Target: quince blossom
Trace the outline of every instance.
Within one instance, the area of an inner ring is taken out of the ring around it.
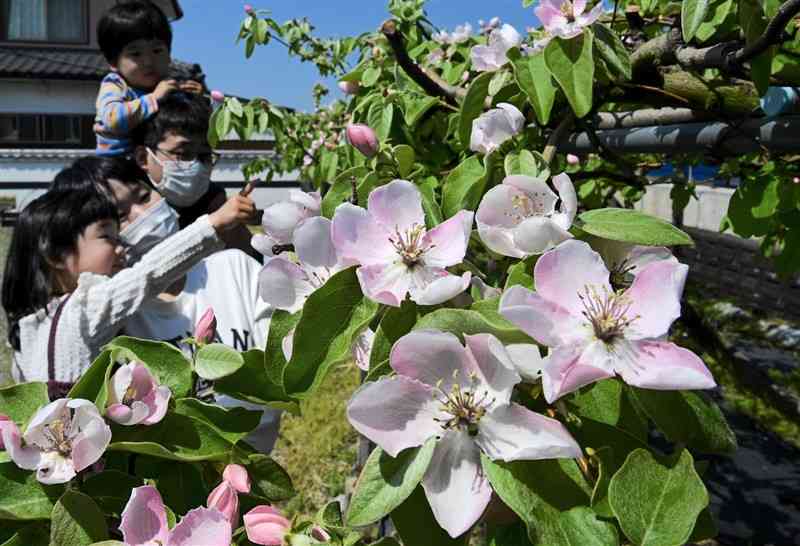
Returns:
[[[589,12],[585,13],[587,5],[586,0],[541,0],[534,12],[541,21],[547,33],[565,39],[570,39],[582,33],[585,28],[593,24],[603,13],[603,2],[599,1]]]
[[[284,539],[289,533],[291,529],[291,522],[277,509],[271,506],[263,505],[255,507],[243,516],[244,524],[247,537],[249,541],[255,544],[266,546],[280,546],[284,544]]]
[[[500,148],[503,143],[517,135],[524,127],[525,119],[522,113],[512,104],[504,103],[498,103],[496,108],[490,110],[481,115],[473,121],[471,134],[470,149],[479,153],[488,154]]]
[[[232,538],[231,524],[221,512],[213,508],[200,507],[189,511],[173,529],[168,528],[166,509],[161,496],[157,489],[151,486],[141,486],[133,489],[130,497],[123,511],[119,529],[122,533],[125,546],[148,546],[152,545],[175,546],[230,546]]]
[[[306,219],[320,215],[321,207],[321,195],[319,191],[308,193],[294,189],[289,191],[289,200],[275,203],[265,209],[262,220],[263,234],[254,235],[251,241],[251,246],[266,256],[273,256],[272,249],[274,245],[284,245],[291,244],[294,231],[300,222]]]
[[[403,180],[395,180],[370,192],[367,210],[348,203],[338,205],[332,223],[332,239],[339,255],[350,263],[360,264],[357,274],[363,292],[369,299],[399,308],[407,293],[419,305],[435,305],[451,299],[468,288],[471,276],[468,272],[459,277],[451,274],[444,268],[461,263],[465,255],[473,221],[473,212],[461,211],[451,218],[430,230],[426,229],[421,194],[413,183]]]
[[[472,48],[471,53],[472,64],[474,69],[481,72],[498,70],[508,62],[507,53],[512,47],[519,47],[522,42],[522,38],[513,26],[505,23],[503,26],[492,31],[488,39],[488,46],[477,45]]]
[[[111,439],[111,430],[100,415],[95,405],[87,400],[63,398],[50,403],[37,411],[29,423],[24,434],[21,434],[15,422],[10,420],[0,421],[0,433],[7,454],[18,467],[28,470],[36,470],[36,477],[39,482],[47,484],[56,484],[68,482],[79,472],[95,463],[103,454]]]
[[[470,39],[473,30],[471,24],[465,23],[462,25],[457,26],[453,32],[449,33],[446,31],[440,31],[433,34],[431,38],[435,42],[443,45],[454,44],[460,44]]]
[[[170,389],[166,386],[159,384],[145,365],[137,362],[131,362],[120,367],[109,381],[107,415],[111,420],[122,425],[152,425],[161,421],[166,414],[171,393]]]
[[[640,270],[627,290],[614,290],[609,280],[610,274],[600,255],[585,242],[570,240],[539,257],[534,269],[535,293],[521,286],[513,286],[502,295],[499,308],[501,314],[551,351],[542,367],[543,394],[549,403],[590,383],[618,375],[628,384],[643,388],[662,390],[706,389],[716,386],[711,374],[695,353],[664,340],[673,321],[680,316],[680,299],[688,268],[674,260],[660,260],[645,266]]]
[[[487,247],[498,254],[518,258],[522,258],[541,253],[572,237],[568,231],[577,212],[577,196],[569,176],[563,173],[551,178],[558,192],[558,196],[551,191],[544,179],[521,175],[507,176],[501,184],[490,189],[484,196],[478,208],[476,216],[479,236]],[[557,211],[556,204],[560,199],[561,203]]]
[[[390,364],[398,375],[366,384],[356,391],[348,404],[347,415],[351,425],[394,458],[405,449],[422,445],[431,438],[437,438],[434,453],[421,483],[436,520],[454,538],[472,527],[487,507],[493,491],[481,467],[481,451],[491,459],[506,461],[580,457],[581,449],[559,421],[542,416],[511,401],[513,386],[521,381],[507,353],[498,339],[489,334],[465,335],[466,348],[454,334],[433,330],[417,330],[399,339],[390,352]]]

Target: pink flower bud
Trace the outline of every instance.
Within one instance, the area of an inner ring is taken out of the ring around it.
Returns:
[[[210,343],[213,339],[215,334],[217,323],[213,308],[208,308],[197,323],[194,335],[195,340],[199,343]]]
[[[354,95],[358,93],[360,89],[360,86],[358,82],[350,81],[345,81],[337,83],[341,91],[348,95]]]
[[[237,490],[228,482],[223,480],[210,494],[207,500],[207,506],[217,510],[223,514],[230,523],[232,529],[238,528],[239,508],[239,503]]]
[[[567,154],[566,159],[567,163],[570,165],[578,165],[580,162],[580,158],[577,156],[573,154]]]
[[[10,418],[3,414],[0,414],[0,449],[5,449],[5,448],[2,436],[2,431],[4,423],[13,423],[13,422]]]
[[[236,464],[228,464],[223,473],[223,480],[228,482],[234,489],[240,493],[249,493],[251,489],[251,482],[247,471],[243,466]]]
[[[330,534],[326,531],[320,526],[314,525],[311,530],[311,537],[317,540],[317,541],[325,543],[329,541],[331,538]]]
[[[800,177],[794,177],[793,179],[793,183],[796,184],[800,184]]]
[[[377,137],[374,131],[366,125],[360,124],[351,124],[347,126],[346,133],[348,142],[364,155],[369,158],[373,157],[378,152],[379,146]]]
[[[212,90],[211,93],[211,97],[213,101],[218,102],[223,102],[225,97],[225,96],[221,91],[217,90]]]
[[[279,510],[267,505],[262,505],[254,508],[243,516],[244,524],[248,540],[256,544],[266,546],[279,546],[283,544],[283,539],[290,530],[292,524],[282,514]]]
[[[244,6],[244,10],[246,14],[250,15],[254,15],[255,11],[252,5],[249,4],[245,4]]]

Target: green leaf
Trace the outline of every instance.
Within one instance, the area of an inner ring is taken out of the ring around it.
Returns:
[[[255,31],[256,39],[259,43],[263,44],[267,42],[268,38],[268,32],[269,30],[267,21],[263,19],[259,19],[256,26]]]
[[[378,80],[381,76],[381,70],[375,66],[369,66],[362,73],[360,82],[362,86],[366,87],[370,87],[374,85]]]
[[[244,111],[242,105],[238,99],[234,97],[230,97],[226,99],[226,105],[233,115],[237,117],[243,116]]]
[[[234,349],[220,343],[212,343],[210,344],[201,346],[197,351],[195,357],[195,371],[201,378],[209,380],[214,380],[231,375],[240,369],[244,364],[244,359],[240,353]]]
[[[644,389],[631,389],[636,399],[646,413],[670,441],[684,444],[701,453],[720,454],[732,454],[737,448],[736,438],[720,409],[709,397],[696,391],[660,391]]]
[[[9,538],[0,544],[0,546],[50,546],[50,535],[48,526],[42,523],[28,525],[19,529]]]
[[[513,62],[514,72],[517,83],[527,97],[533,107],[536,118],[540,125],[545,125],[549,123],[550,117],[555,100],[557,87],[547,66],[544,55],[540,53],[529,57],[520,55]]]
[[[681,26],[684,41],[688,43],[691,41],[698,29],[705,19],[709,5],[709,0],[683,0],[681,7]]]
[[[155,376],[160,384],[168,386],[172,392],[174,397],[179,398],[187,396],[192,389],[192,375],[190,362],[180,350],[166,342],[152,341],[123,336],[114,339],[105,347],[113,351],[112,359],[117,360],[121,357],[127,360],[143,362]]]
[[[604,25],[597,23],[592,26],[595,36],[594,45],[600,55],[605,61],[608,66],[623,82],[632,79],[632,70],[629,53],[621,41],[616,33]]]
[[[508,71],[502,69],[494,72],[489,84],[488,89],[488,95],[493,96],[497,94],[513,77]]]
[[[362,526],[374,523],[390,513],[409,497],[421,481],[430,462],[436,442],[432,437],[422,447],[404,450],[395,458],[384,452],[380,447],[376,447],[366,462],[356,484],[356,488],[351,498],[346,517],[347,524],[351,526]]]
[[[658,218],[635,210],[615,208],[605,208],[588,211],[578,215],[583,224],[579,227],[585,232],[603,238],[630,243],[653,246],[692,245],[692,240],[687,234],[670,223]]]
[[[728,208],[727,216],[735,233],[743,237],[763,236],[770,232],[773,221],[771,217],[778,207],[780,194],[777,190],[779,182],[773,179],[766,181],[748,178],[737,189],[731,198]]]
[[[100,509],[92,498],[75,490],[68,490],[59,500],[52,512],[50,546],[89,546],[95,542],[104,540],[108,538],[107,525]]]
[[[97,502],[105,514],[119,518],[130,497],[133,488],[144,485],[142,479],[116,470],[106,470],[99,473],[88,475],[81,487],[84,492]]]
[[[488,172],[480,160],[479,156],[472,155],[452,170],[443,183],[442,198],[442,211],[446,219],[463,210],[474,210],[477,206],[486,184]]]
[[[468,88],[467,93],[461,105],[459,117],[459,138],[463,148],[469,149],[472,126],[473,121],[483,112],[485,100],[489,93],[489,86],[493,76],[493,72],[484,72],[474,79]]]
[[[495,336],[505,344],[518,343],[535,343],[532,339],[517,328],[496,311],[499,298],[492,298],[475,303],[474,307],[476,310],[450,309],[439,309],[422,317],[414,326],[414,330],[429,328],[450,332],[462,338],[464,334],[471,335],[481,333],[489,333]]]
[[[404,144],[393,147],[393,155],[398,167],[398,174],[404,179],[409,176],[413,168],[415,159],[415,154],[414,149],[410,146]]]
[[[690,536],[699,514],[708,505],[709,497],[702,481],[695,470],[693,460],[688,451],[684,450],[674,465],[670,467],[659,464],[647,450],[637,450],[631,453],[623,466],[612,479],[609,488],[609,501],[624,533],[632,542],[640,546],[676,546],[684,544]]]
[[[0,463],[0,508],[0,520],[26,520],[49,519],[54,505],[65,489],[62,485],[45,485],[38,482],[34,472],[18,468],[12,461],[5,463]]]
[[[254,454],[249,456],[246,466],[252,485],[251,495],[274,502],[288,500],[296,494],[290,476],[280,465],[269,456],[261,454]]]
[[[549,178],[551,173],[550,171],[549,164],[540,153],[536,151],[532,152],[527,150],[522,150],[519,155],[519,174],[536,178],[545,179]]]
[[[95,400],[106,397],[107,389],[107,380],[109,373],[109,369],[114,362],[112,358],[112,349],[105,349],[98,356],[70,390],[68,394],[69,398],[80,398],[88,400]],[[104,404],[97,407],[102,413],[105,409]]]
[[[582,389],[571,398],[568,403],[572,406],[577,414],[621,429],[642,441],[646,441],[648,430],[648,424],[634,404],[632,391],[617,379],[609,378],[595,383]]]
[[[582,34],[568,40],[557,38],[550,41],[546,47],[544,53],[545,62],[548,69],[559,84],[578,119],[584,116],[591,110],[593,100],[594,64],[592,50],[593,34],[587,29]]]
[[[609,523],[599,519],[592,509],[584,506],[578,506],[560,514],[559,526],[567,544],[571,546],[618,546],[619,540],[616,527]]]
[[[551,459],[532,461],[517,461],[508,463],[499,461],[492,461],[482,454],[482,466],[495,492],[526,524],[530,541],[537,546],[570,546],[561,529],[561,513],[575,507],[588,504],[590,490],[573,459]]]
[[[176,464],[171,461],[167,461],[146,457],[139,457],[136,461],[136,470],[137,474],[150,480],[155,480],[155,484],[162,497],[165,504],[177,514],[184,514],[195,507],[205,505],[207,500],[208,490],[202,475],[200,465],[194,464]]]
[[[364,297],[354,267],[351,267],[334,275],[325,284],[310,295],[303,308],[301,318],[295,330],[292,357],[284,371],[284,383],[288,393],[301,398],[311,393],[321,383],[331,366],[350,360],[352,343],[373,318],[378,308],[378,304]],[[331,320],[331,316],[335,316],[338,320]]]
[[[49,403],[46,384],[39,382],[31,382],[12,385],[0,389],[0,413],[8,417],[21,427],[25,425],[33,416],[37,410],[43,407]]]
[[[394,112],[394,107],[392,103],[386,103],[380,100],[372,103],[369,109],[367,117],[367,125],[374,130],[380,141],[383,142],[387,139],[390,131]]]
[[[579,422],[575,423],[571,422],[567,423],[569,430],[578,443],[585,449],[591,449],[598,451],[605,447],[612,448],[605,460],[608,464],[609,473],[613,474],[623,464],[629,453],[637,449],[648,448],[647,443],[631,433],[616,426],[597,421],[589,417],[581,416]]]
[[[108,451],[122,451],[142,454],[170,460],[183,461],[226,460],[233,446],[212,427],[206,423],[188,416],[168,412],[164,419],[156,425],[139,427],[112,426],[112,443],[108,446]]]
[[[418,315],[417,305],[412,301],[406,299],[399,308],[392,307],[387,310],[380,323],[376,332],[370,357],[370,371],[389,359],[391,348],[398,339],[410,332],[417,321]]]
[[[533,271],[533,265],[531,261],[535,263],[536,259],[535,257],[532,259],[528,259],[519,261],[508,269],[508,274],[505,285],[505,290],[515,285],[520,285],[532,290],[534,289],[534,279],[532,275]]]
[[[427,228],[431,229],[444,221],[441,209],[436,199],[436,194],[435,190],[438,185],[438,183],[434,177],[429,177],[418,184],[422,199],[422,204],[425,215]]]
[[[215,392],[225,394],[235,398],[257,404],[265,405],[271,402],[282,401],[289,401],[281,385],[276,384],[274,380],[267,372],[265,366],[265,352],[259,349],[252,349],[242,354],[245,363],[238,371],[233,374],[215,381],[214,388]]]
[[[438,98],[432,97],[418,98],[414,97],[405,99],[405,109],[404,114],[406,123],[409,127],[413,128],[426,113],[432,108],[441,103]]]
[[[469,532],[458,538],[451,538],[439,525],[435,519],[421,486],[417,486],[409,497],[391,513],[391,518],[403,543],[409,546],[467,546],[469,537]]]
[[[357,182],[370,174],[369,169],[363,166],[356,166],[343,171],[332,181],[332,186],[322,199],[321,210],[322,215],[327,218],[332,218],[336,208],[342,203],[350,199],[352,195],[352,178],[355,178]]]
[[[706,42],[716,34],[718,30],[725,31],[726,21],[729,21],[729,16],[733,7],[733,0],[713,0],[709,3],[707,19],[698,27],[694,37],[700,42]]]
[[[608,502],[608,488],[613,473],[620,467],[615,462],[613,449],[609,447],[604,447],[597,450],[587,450],[597,466],[597,477],[591,497],[591,508],[599,515],[606,518],[614,518],[613,512]]]
[[[232,407],[227,409],[217,404],[209,404],[194,398],[184,398],[176,400],[174,409],[175,413],[193,418],[203,422],[210,426],[221,436],[233,444],[244,438],[258,426],[263,412],[258,410],[252,410],[241,407]]]

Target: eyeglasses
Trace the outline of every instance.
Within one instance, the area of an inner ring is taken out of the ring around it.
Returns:
[[[212,151],[202,152],[197,153],[193,152],[180,152],[178,153],[161,149],[162,148],[156,148],[157,151],[169,159],[174,161],[187,162],[191,162],[198,160],[202,163],[211,165],[212,166],[216,165],[220,158],[220,154]]]

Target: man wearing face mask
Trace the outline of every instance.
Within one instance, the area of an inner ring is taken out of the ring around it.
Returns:
[[[178,215],[178,227],[181,229],[191,224],[196,218],[214,211],[225,203],[226,197],[224,189],[210,180],[213,167],[219,156],[210,149],[207,139],[208,126],[211,110],[207,99],[201,96],[175,93],[165,98],[156,114],[139,126],[132,136],[135,148],[134,155],[137,163],[145,172],[152,185]],[[246,226],[239,226],[223,235],[226,248],[237,248],[260,261],[262,257],[250,244],[251,235]]]

